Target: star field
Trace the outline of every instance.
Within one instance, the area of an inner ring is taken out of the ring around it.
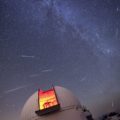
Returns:
[[[74,92],[79,98],[82,104],[86,106],[92,112],[93,116],[97,117],[104,113],[116,110],[120,110],[120,79],[120,31],[120,0],[65,0],[19,0],[1,0],[0,3],[0,119],[5,120],[9,119],[14,120],[19,119],[20,113],[23,106],[28,97],[38,89],[38,88],[45,89],[49,88],[52,84],[61,86],[66,87]]]

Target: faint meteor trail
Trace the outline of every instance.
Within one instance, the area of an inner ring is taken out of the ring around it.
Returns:
[[[86,80],[86,76],[84,77],[79,81],[82,82]]]
[[[19,90],[27,87],[31,85],[23,85],[25,86],[21,86],[8,90],[4,91],[5,94],[8,94]]]
[[[21,55],[22,58],[35,58],[35,56],[34,56],[30,55],[32,56],[28,55]]]
[[[41,75],[39,74],[32,74],[28,76],[32,78],[33,77],[37,77]]]
[[[112,105],[110,106],[114,107],[114,101],[112,101]]]
[[[42,73],[52,72],[54,70],[50,69],[44,69],[46,70],[41,70],[41,74]],[[28,76],[31,77],[31,78],[40,76],[40,73],[36,74],[32,74]]]
[[[51,69],[47,69],[45,70],[40,71],[42,72],[50,72],[54,70]]]

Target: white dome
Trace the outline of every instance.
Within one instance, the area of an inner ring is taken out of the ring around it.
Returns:
[[[62,87],[55,86],[55,90],[60,104],[61,110],[57,112],[50,114],[42,116],[39,116],[34,112],[38,110],[38,94],[37,92],[35,93],[28,99],[23,108],[21,118],[23,120],[43,120],[41,119],[48,120],[86,120],[83,112],[82,111],[80,103],[78,99],[68,90]]]

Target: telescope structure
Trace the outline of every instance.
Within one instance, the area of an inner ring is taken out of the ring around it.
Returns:
[[[32,95],[26,102],[22,110],[21,116],[21,120],[87,120],[86,116],[80,103],[77,97],[67,89],[62,87],[56,86],[50,89],[45,91],[39,90]]]

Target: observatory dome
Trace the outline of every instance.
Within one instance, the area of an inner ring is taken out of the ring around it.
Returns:
[[[77,97],[73,96],[75,95],[70,92],[70,91],[65,88],[57,86],[54,87],[54,88],[56,92],[56,94],[60,104],[60,110],[52,113],[41,116],[38,115],[34,112],[38,110],[38,92],[35,92],[27,101],[24,106],[22,110],[21,119],[22,120],[86,120],[86,118],[82,110],[82,108],[79,101]]]

